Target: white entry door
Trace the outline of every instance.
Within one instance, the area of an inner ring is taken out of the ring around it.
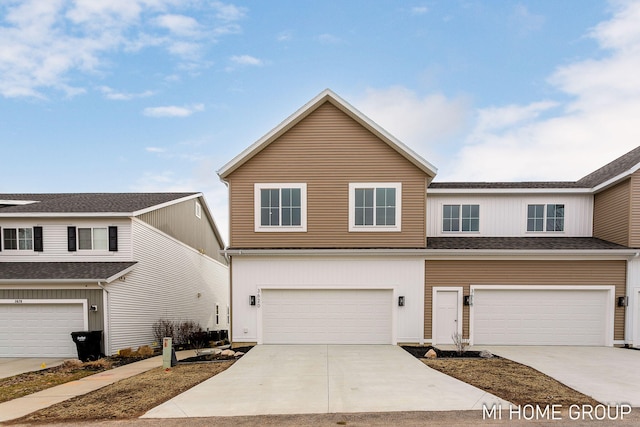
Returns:
[[[452,335],[460,331],[459,318],[459,290],[456,289],[452,290],[436,290],[434,297],[435,299],[434,337],[434,344],[453,344],[453,340]]]

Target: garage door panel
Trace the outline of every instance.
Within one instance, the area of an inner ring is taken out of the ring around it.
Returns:
[[[338,344],[342,343],[361,344],[391,344],[392,290],[373,290],[297,289],[287,290],[262,290],[262,337],[264,343],[281,344]]]
[[[80,330],[84,330],[84,312],[82,304],[60,303],[44,304],[0,304],[0,357],[77,357],[76,347],[71,338],[71,332]]]
[[[473,334],[474,344],[513,345],[607,345],[607,318],[608,290],[521,290],[475,289],[474,294],[474,307]]]

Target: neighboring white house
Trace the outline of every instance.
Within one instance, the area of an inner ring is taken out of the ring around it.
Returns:
[[[224,251],[231,258],[232,332],[233,343],[452,343],[452,334],[459,333],[473,344],[640,346],[640,147],[576,182],[435,183],[436,169],[330,90],[324,91],[221,168],[218,175],[229,187],[231,222],[229,247]]]
[[[79,193],[75,194],[0,194],[0,357],[74,357],[77,351],[69,333],[76,331],[103,331],[103,352],[109,356],[120,349],[156,344],[151,326],[158,320],[193,320],[208,330],[229,330],[229,274],[226,259],[219,253],[224,244],[202,194],[198,193]]]

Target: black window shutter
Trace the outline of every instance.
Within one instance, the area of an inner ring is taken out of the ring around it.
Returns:
[[[3,247],[2,241],[0,241],[0,252],[2,249],[2,245]],[[0,229],[0,239],[2,239],[2,235],[1,230],[2,232],[1,226]]]
[[[118,246],[117,227],[115,226],[109,226],[108,229],[109,247],[109,251],[114,251],[112,252],[118,251]]]
[[[33,247],[35,252],[43,252],[43,228],[40,226],[36,226],[34,227],[33,228]]]
[[[68,226],[68,251],[73,252],[77,251],[76,242],[76,227],[74,227],[70,226],[69,228]]]

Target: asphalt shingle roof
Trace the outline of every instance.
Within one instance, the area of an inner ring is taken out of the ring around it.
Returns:
[[[577,181],[577,183],[591,188],[603,183],[616,176],[624,172],[629,170],[640,163],[640,146],[620,157]]]
[[[629,249],[627,247],[599,239],[588,237],[427,237],[427,249],[456,250],[567,250],[602,250]]]
[[[0,262],[0,280],[74,280],[103,281],[136,264],[136,262]]]
[[[586,187],[575,182],[559,181],[561,182],[431,182],[429,186],[430,189],[534,189],[538,188],[542,189],[575,188],[586,188]]]
[[[192,192],[190,193],[71,193],[49,194],[0,194],[0,200],[33,201],[38,202],[24,205],[0,205],[0,213],[130,213],[199,193]]]

